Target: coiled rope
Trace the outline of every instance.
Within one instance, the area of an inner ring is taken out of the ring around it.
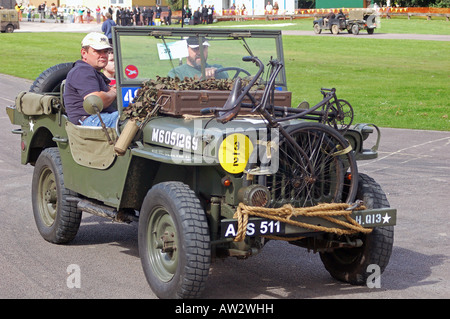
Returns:
[[[363,227],[352,218],[350,216],[354,210],[360,210],[367,209],[362,205],[353,205],[345,203],[325,203],[310,207],[303,207],[297,208],[287,204],[279,208],[271,208],[251,206],[240,203],[233,217],[238,220],[238,230],[234,241],[238,242],[244,240],[246,235],[246,231],[249,215],[275,220],[292,225],[316,231],[320,231],[334,233],[338,235],[345,235],[359,233],[370,233],[372,229]],[[338,225],[345,227],[344,229],[335,227],[331,227],[319,226],[290,219],[295,216],[316,217],[322,218]],[[345,221],[337,218],[339,216],[345,217]],[[286,237],[286,240],[291,239]],[[277,239],[282,239],[278,237]]]

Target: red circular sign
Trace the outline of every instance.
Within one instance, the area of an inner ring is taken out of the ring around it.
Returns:
[[[136,66],[132,65],[128,65],[125,69],[125,74],[128,78],[133,79],[137,77],[138,75],[138,70]]]

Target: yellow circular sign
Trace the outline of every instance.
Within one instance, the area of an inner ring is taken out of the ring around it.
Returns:
[[[218,151],[218,155],[219,161],[223,169],[228,172],[233,174],[237,174],[243,172],[245,168],[250,155],[253,150],[253,145],[249,138],[245,134],[235,133],[227,136],[222,142]]]

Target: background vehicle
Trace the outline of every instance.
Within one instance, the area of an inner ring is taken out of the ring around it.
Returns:
[[[337,34],[341,31],[347,30],[349,34],[350,33],[357,35],[359,34],[360,30],[367,30],[368,34],[373,34],[374,31],[377,25],[376,20],[376,11],[371,9],[352,9],[348,14],[348,18],[332,18],[327,21],[324,17],[317,19],[313,21],[313,26],[315,34],[320,34],[324,30],[330,30],[333,34]]]
[[[349,18],[347,22],[347,26],[348,32],[355,35],[359,34],[360,30],[366,30],[368,34],[373,34],[376,27],[377,26],[376,21],[376,11],[371,9],[365,9],[361,10],[353,10],[349,12]]]
[[[211,263],[217,259],[231,256],[243,259],[259,253],[268,240],[282,240],[320,253],[324,265],[334,278],[355,284],[366,284],[368,264],[377,264],[382,272],[388,263],[392,248],[396,210],[391,208],[380,186],[370,177],[358,173],[356,160],[375,159],[380,136],[376,126],[369,124],[353,124],[353,109],[347,101],[337,98],[335,89],[322,89],[323,99],[310,108],[307,102],[293,108],[285,74],[281,31],[116,27],[113,39],[116,69],[117,91],[122,93],[116,104],[121,116],[115,128],[93,128],[77,126],[68,122],[61,93],[64,89],[64,80],[73,63],[58,64],[43,72],[28,91],[17,95],[15,106],[6,108],[11,122],[21,127],[12,132],[21,135],[22,163],[34,165],[32,188],[33,211],[38,230],[47,241],[60,244],[73,241],[81,222],[81,213],[85,212],[124,222],[139,221],[139,253],[148,283],[159,298],[199,298],[205,286]],[[187,37],[198,37],[202,78],[208,65],[217,65],[216,74],[226,72],[228,79],[173,79],[166,76],[173,68],[186,63]],[[92,114],[102,109],[101,102],[88,98],[84,106]],[[362,145],[375,128],[378,133],[377,143],[370,149]]]
[[[313,27],[314,31],[316,34],[320,34],[323,30],[329,30],[335,35],[339,33],[339,32],[347,29],[347,24],[345,18],[334,18],[328,19],[328,20],[323,17],[322,18],[314,20],[313,23]]]
[[[16,10],[12,9],[3,9],[1,10],[0,11],[0,29],[2,33],[12,33],[15,29],[19,29],[20,28],[19,23],[19,18],[17,13]]]

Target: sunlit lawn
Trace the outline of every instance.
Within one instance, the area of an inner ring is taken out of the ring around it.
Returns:
[[[320,87],[335,87],[339,98],[348,100],[355,110],[357,122],[368,122],[387,127],[440,130],[450,130],[450,104],[449,100],[450,84],[450,42],[441,41],[364,39],[360,37],[283,36],[288,87],[293,93],[294,106],[305,99],[313,105],[321,99]],[[45,69],[58,63],[74,61],[80,58],[80,42],[84,35],[80,33],[15,33],[11,34],[0,34],[0,73],[8,74],[33,80]],[[382,19],[382,27],[375,32],[450,34],[450,23],[442,19],[429,20],[414,18],[410,20],[404,19]],[[264,21],[242,22],[247,28],[249,23],[270,25],[276,23],[295,23],[281,28],[286,29],[312,30],[312,19],[268,22]],[[236,25],[236,22],[223,22],[212,25],[216,27]]]

